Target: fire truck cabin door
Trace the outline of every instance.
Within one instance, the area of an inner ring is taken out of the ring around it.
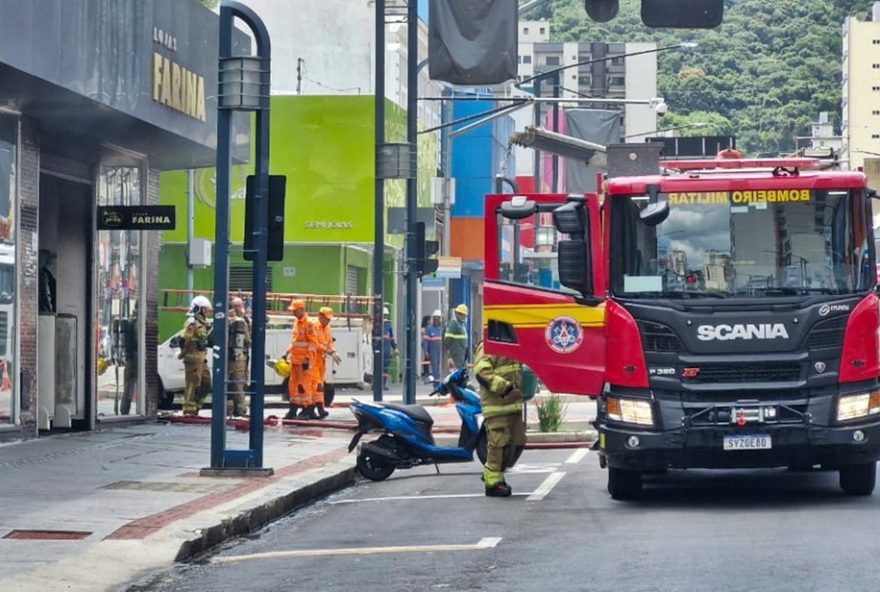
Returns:
[[[572,237],[559,232],[554,224],[554,210],[572,201],[566,194],[492,195],[486,196],[484,312],[484,350],[488,353],[510,357],[528,365],[551,392],[598,396],[602,389],[605,360],[605,306],[601,299],[587,297],[562,285],[566,281],[560,276],[557,255],[560,248],[583,247],[584,259],[590,254],[589,279],[593,293],[605,297],[604,267],[599,247],[601,243],[598,198],[594,196],[581,197],[578,203],[587,216],[585,243],[573,244]]]

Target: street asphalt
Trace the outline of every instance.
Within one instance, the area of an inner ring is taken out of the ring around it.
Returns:
[[[853,499],[840,493],[835,472],[745,471],[673,471],[650,478],[644,498],[636,502],[613,502],[605,490],[606,472],[599,468],[595,454],[584,450],[527,451],[509,478],[516,494],[509,500],[482,497],[478,464],[446,465],[438,476],[432,467],[398,472],[382,483],[362,481],[342,492],[278,521],[254,536],[228,544],[220,551],[161,574],[149,583],[129,590],[160,592],[181,591],[357,590],[382,592],[435,590],[536,591],[554,590],[625,591],[829,591],[877,590],[880,570],[874,562],[880,550],[876,524],[880,518],[880,495]]]

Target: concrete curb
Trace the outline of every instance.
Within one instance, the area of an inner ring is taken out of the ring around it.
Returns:
[[[234,517],[202,530],[197,536],[182,543],[174,561],[177,562],[189,560],[210,550],[220,544],[236,537],[252,533],[293,511],[303,507],[353,484],[355,480],[355,467],[348,467],[333,474],[291,491],[285,495],[268,500],[255,507],[246,510]]]

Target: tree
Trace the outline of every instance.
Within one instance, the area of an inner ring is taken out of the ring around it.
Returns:
[[[202,5],[211,10],[214,10],[219,6],[220,0],[198,0]]]

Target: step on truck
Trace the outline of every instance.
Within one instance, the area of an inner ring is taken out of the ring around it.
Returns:
[[[820,170],[816,160],[719,158],[715,160],[664,162],[653,175],[605,178],[600,194],[487,195],[486,205],[485,351],[515,358],[531,366],[550,391],[596,397],[599,463],[608,470],[608,492],[618,500],[641,494],[643,474],[674,468],[820,467],[839,471],[840,487],[849,495],[870,495],[874,489],[880,445],[880,396],[878,350],[878,305],[871,198],[863,173]]]

